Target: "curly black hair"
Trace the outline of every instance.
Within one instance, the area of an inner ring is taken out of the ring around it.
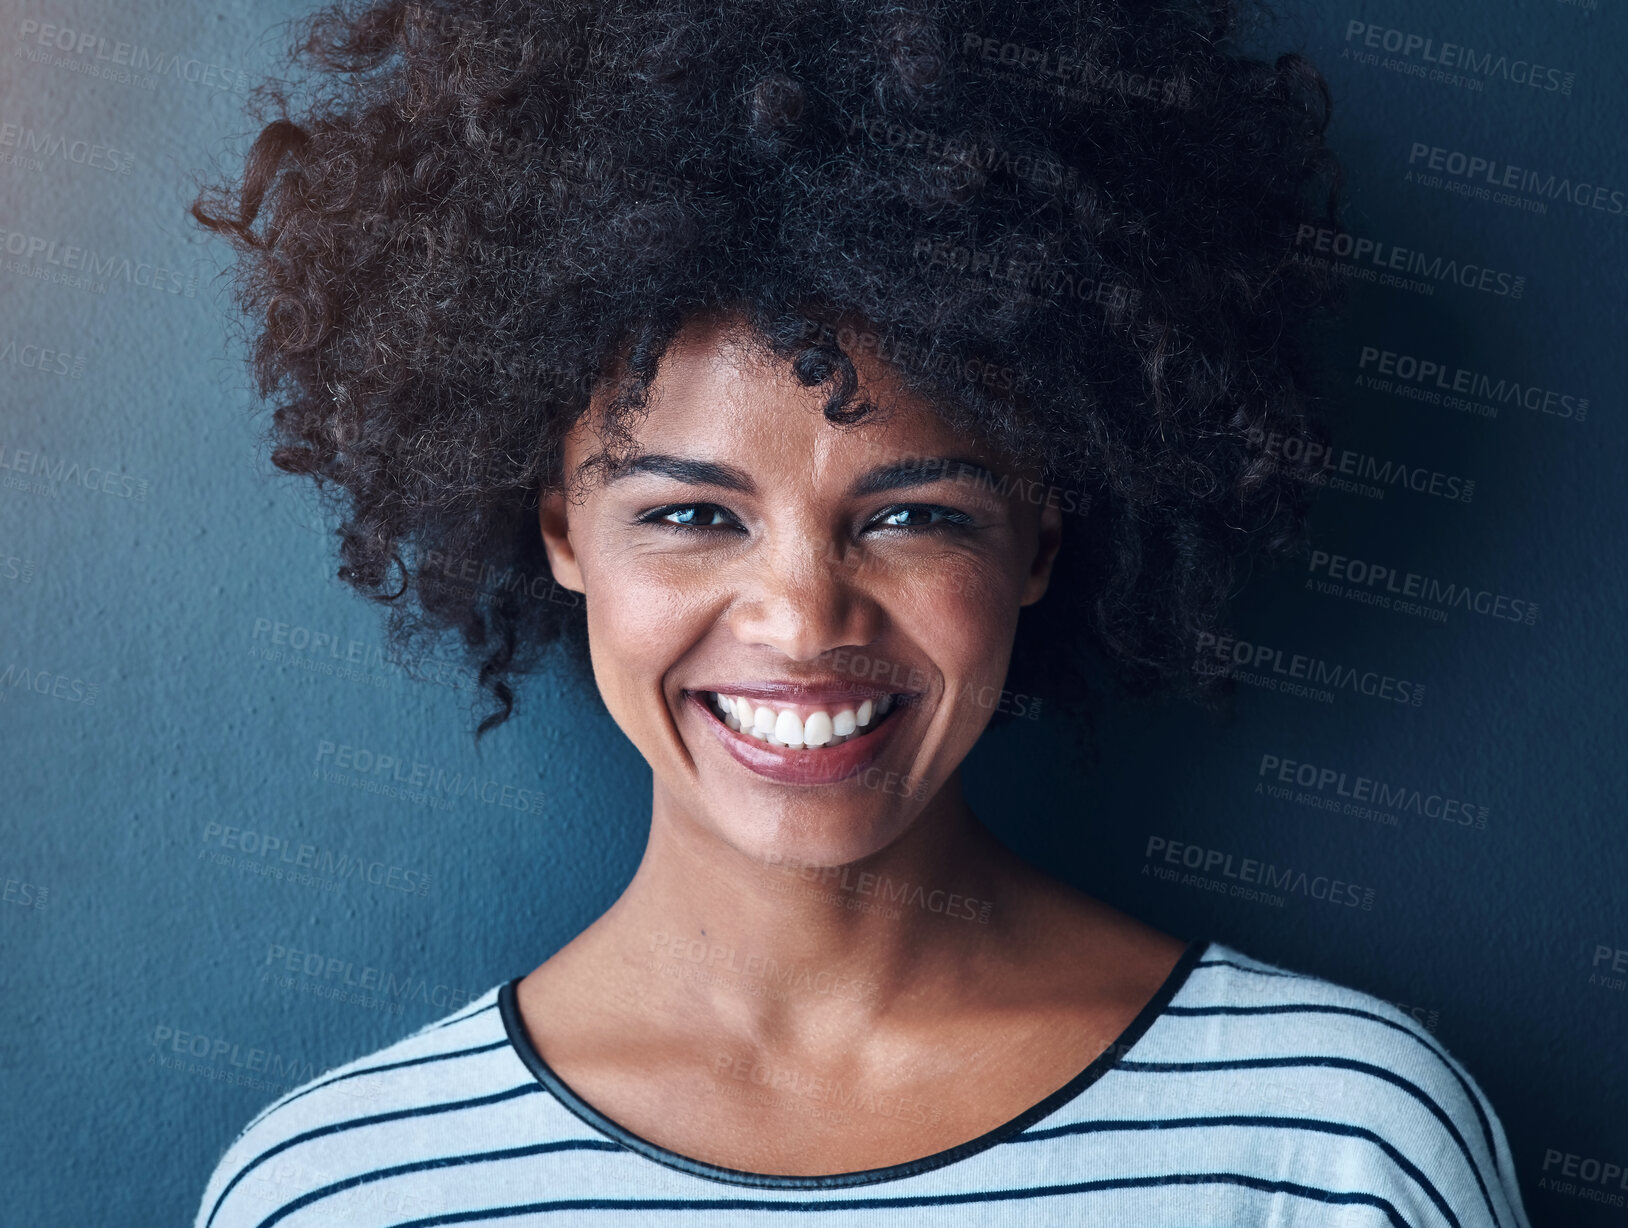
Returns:
[[[1265,61],[1238,50],[1259,11],[1245,0],[727,0],[385,0],[335,4],[298,23],[290,64],[303,76],[261,85],[252,116],[260,128],[241,173],[200,191],[192,216],[231,240],[260,396],[274,402],[272,463],[314,480],[340,511],[340,578],[390,606],[395,641],[456,630],[492,703],[476,739],[513,711],[512,679],[555,646],[587,670],[582,603],[552,582],[536,522],[540,491],[561,488],[561,442],[600,393],[609,456],[642,408],[666,347],[691,314],[725,308],[808,387],[830,387],[824,413],[837,426],[865,417],[851,353],[869,347],[957,428],[1044,470],[1050,494],[1076,510],[1049,598],[1024,612],[1012,666],[1041,660],[1054,681],[1093,636],[1133,693],[1177,688],[1203,701],[1219,684],[1197,657],[1249,560],[1302,549],[1317,458],[1327,445],[1299,325],[1336,302],[1332,276],[1294,257],[1302,225],[1337,225],[1340,167],[1324,140],[1331,104],[1322,76],[1298,54]]]

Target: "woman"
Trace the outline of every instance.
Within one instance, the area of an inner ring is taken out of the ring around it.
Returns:
[[[1299,225],[1333,217],[1326,95],[1303,60],[1255,61],[1229,48],[1239,16],[1224,4],[972,7],[517,4],[494,0],[465,9],[388,2],[319,16],[304,49],[328,83],[298,120],[278,110],[255,143],[243,181],[200,201],[197,216],[236,241],[263,391],[277,399],[275,463],[343,492],[342,578],[390,604],[398,635],[457,628],[495,702],[482,734],[515,706],[508,678],[551,650],[580,665],[653,772],[645,858],[617,903],[564,949],[448,1018],[297,1089],[260,1113],[225,1154],[202,1196],[199,1227],[486,1223],[754,1224],[812,1215],[822,1223],[1526,1225],[1501,1123],[1468,1074],[1405,1014],[1367,995],[1152,929],[1024,864],[990,835],[963,799],[958,766],[1027,670],[1062,690],[1086,627],[1140,685],[1213,688],[1196,652],[1249,558],[1292,550],[1303,537],[1309,481],[1250,440],[1321,440],[1289,328],[1331,293],[1293,254]]]

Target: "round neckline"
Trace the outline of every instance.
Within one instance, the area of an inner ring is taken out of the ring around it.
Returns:
[[[550,1067],[532,1043],[519,1012],[516,992],[520,975],[499,988],[498,1007],[511,1048],[536,1079],[560,1104],[595,1131],[652,1161],[693,1176],[734,1185],[793,1190],[843,1188],[891,1181],[938,1169],[973,1156],[1016,1135],[1078,1097],[1118,1063],[1160,1017],[1212,942],[1197,938],[1190,941],[1158,989],[1112,1043],[1066,1084],[1004,1123],[968,1141],[916,1159],[882,1167],[830,1174],[808,1175],[769,1174],[731,1168],[686,1156],[637,1135],[584,1100]]]

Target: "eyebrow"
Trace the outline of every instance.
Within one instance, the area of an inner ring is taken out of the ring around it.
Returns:
[[[871,470],[856,481],[851,492],[856,496],[935,483],[941,481],[975,479],[980,485],[995,486],[995,475],[984,465],[971,459],[952,457],[919,457]]]
[[[958,457],[919,457],[875,468],[860,476],[852,485],[850,495],[861,496],[931,484],[941,481],[971,479],[990,488],[998,485],[995,473],[978,461]],[[642,474],[657,474],[688,484],[714,486],[746,494],[756,494],[756,485],[745,472],[729,464],[658,453],[644,453],[629,459],[615,468],[608,477],[607,484]]]
[[[659,453],[643,453],[618,464],[611,470],[606,485],[642,474],[654,474],[669,477],[686,484],[715,486],[747,494],[755,493],[755,485],[744,471],[724,463],[685,458]]]

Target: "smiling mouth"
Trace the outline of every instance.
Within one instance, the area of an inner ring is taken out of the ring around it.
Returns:
[[[817,709],[800,714],[796,710],[711,691],[697,692],[710,713],[733,731],[756,739],[770,746],[796,750],[825,750],[868,735],[909,699],[906,695],[887,694],[874,701],[868,698],[858,704],[846,703],[827,709]]]

